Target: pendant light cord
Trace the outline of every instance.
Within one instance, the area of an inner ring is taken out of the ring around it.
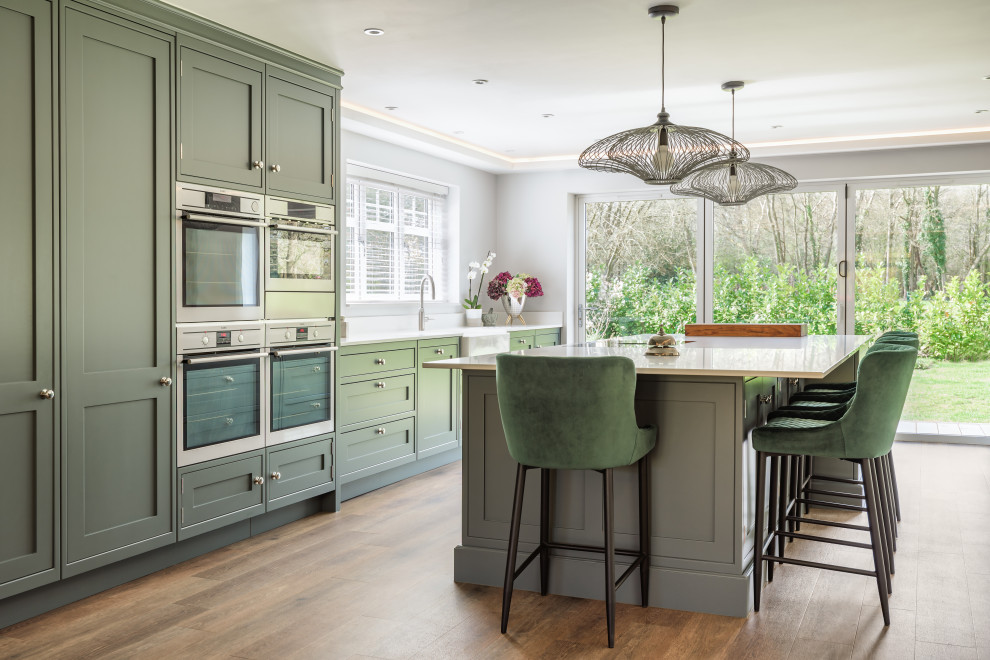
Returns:
[[[665,30],[666,16],[662,16],[661,19],[662,32],[661,47],[661,112],[666,112],[665,107]]]
[[[735,114],[734,103],[735,89],[731,90],[732,107],[732,111],[731,126],[732,134],[731,136],[734,144],[735,140],[734,134],[735,128]]]

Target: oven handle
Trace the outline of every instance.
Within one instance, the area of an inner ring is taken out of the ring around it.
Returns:
[[[273,351],[269,354],[275,357],[290,356],[295,355],[321,353],[339,350],[337,346],[325,346],[325,347],[291,350],[293,349],[278,351],[280,350]]]
[[[338,230],[327,230],[312,228],[302,227],[294,225],[280,225],[276,223],[267,225],[273,229],[281,229],[287,231],[293,231],[316,234],[327,235],[334,235],[338,234]]]
[[[228,355],[196,357],[195,356],[183,358],[182,362],[189,365],[240,360],[246,359],[261,358],[266,354],[262,352],[256,353],[244,353]]]
[[[266,227],[265,221],[256,221],[242,220],[216,216],[191,213],[183,213],[182,218],[186,220],[201,221],[214,223],[235,225],[253,227]]]

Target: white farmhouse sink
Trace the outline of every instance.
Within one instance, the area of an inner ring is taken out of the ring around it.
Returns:
[[[486,328],[467,332],[461,337],[460,348],[460,356],[465,357],[471,357],[506,352],[510,350],[509,334],[507,330]]]

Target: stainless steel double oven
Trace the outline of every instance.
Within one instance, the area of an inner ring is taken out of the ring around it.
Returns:
[[[334,209],[330,206],[263,197],[257,194],[183,183],[177,186],[176,240],[177,446],[178,466],[185,466],[333,431],[334,346]]]

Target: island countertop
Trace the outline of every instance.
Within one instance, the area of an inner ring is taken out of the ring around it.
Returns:
[[[616,344],[607,345],[602,341],[523,350],[517,352],[527,355],[569,357],[584,357],[616,355],[632,358],[638,374],[705,376],[762,376],[819,379],[824,378],[846,359],[871,339],[865,335],[815,335],[791,338],[743,337],[688,337],[674,334],[680,355],[676,357],[646,356],[646,336],[639,336],[642,343],[622,343],[633,340],[623,338]],[[495,355],[426,362],[423,367],[487,371],[495,369]]]

